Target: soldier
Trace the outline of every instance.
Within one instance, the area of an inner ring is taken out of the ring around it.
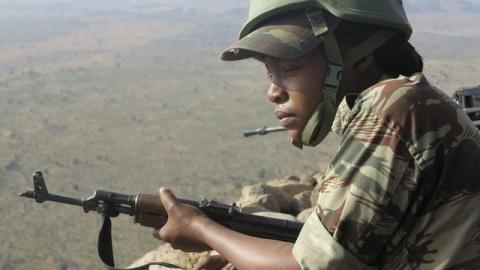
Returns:
[[[430,84],[421,72],[423,68],[422,58],[408,41],[412,31],[400,0],[341,1],[331,0],[251,0],[248,20],[241,30],[240,40],[222,53],[221,58],[227,61],[252,58],[263,62],[271,84],[267,92],[268,100],[273,103],[279,123],[287,129],[294,145],[298,147],[318,145],[330,130],[341,138],[338,150],[319,185],[318,201],[315,210],[306,222],[295,244],[246,236],[216,224],[198,210],[178,202],[170,190],[161,187],[160,194],[168,213],[168,222],[153,235],[170,243],[173,247],[189,251],[215,249],[220,255],[209,258],[197,265],[197,269],[220,269],[231,263],[239,269],[480,269],[480,168],[480,135],[466,115],[445,95]]]

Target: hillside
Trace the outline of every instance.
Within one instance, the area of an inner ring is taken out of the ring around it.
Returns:
[[[409,13],[416,13],[433,12],[431,11],[440,12],[454,12],[477,13],[480,11],[480,3],[475,0],[408,0],[406,1],[404,0],[405,7]]]
[[[260,65],[254,62],[224,63],[218,60],[218,53],[235,39],[246,13],[247,1],[221,0],[142,1],[134,0],[125,1],[21,0],[0,1],[0,118],[0,224],[0,269],[86,269],[99,269],[95,243],[100,223],[96,213],[84,214],[81,209],[49,203],[40,205],[15,195],[32,185],[31,176],[34,170],[43,169],[50,192],[86,198],[97,188],[127,193],[155,193],[160,185],[168,185],[181,197],[193,199],[209,198],[229,202],[238,197],[241,186],[293,174],[302,175],[325,167],[336,147],[335,138],[330,138],[320,147],[299,151],[290,146],[285,133],[244,139],[241,130],[276,123],[264,93],[268,83]],[[431,81],[450,94],[458,87],[478,84],[480,31],[474,22],[479,13],[469,5],[451,12],[441,8],[424,11],[433,1],[412,1],[405,2],[412,11],[410,18],[416,30],[412,40],[426,58],[426,72]],[[133,224],[128,217],[114,219],[114,243],[118,265],[126,265],[158,245],[149,230]],[[457,2],[477,4],[474,0]]]

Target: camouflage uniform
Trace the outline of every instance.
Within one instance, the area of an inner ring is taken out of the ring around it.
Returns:
[[[409,78],[405,77],[383,81],[356,96],[347,96],[340,105],[332,129],[334,133],[342,137],[337,153],[331,162],[323,179],[319,182],[320,188],[316,210],[307,221],[294,247],[293,254],[303,269],[480,269],[480,134],[465,114],[443,93],[429,84],[423,75],[418,74]]]

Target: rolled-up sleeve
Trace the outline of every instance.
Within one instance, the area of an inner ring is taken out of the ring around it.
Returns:
[[[368,270],[377,268],[367,265],[363,263],[347,250],[331,236],[319,219],[315,212],[307,220],[298,237],[293,249],[293,255],[301,267],[301,269],[307,269],[311,270],[316,269],[326,269],[330,270],[343,269],[355,270],[356,269]]]

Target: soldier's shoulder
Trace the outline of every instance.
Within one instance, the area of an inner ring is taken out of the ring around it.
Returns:
[[[361,97],[371,110],[375,112],[385,119],[393,119],[400,120],[411,113],[416,114],[420,112],[430,114],[437,112],[433,109],[439,107],[447,107],[454,109],[456,106],[452,99],[445,94],[445,93],[429,83],[425,76],[420,72],[409,77],[403,76],[393,79],[384,80],[371,87],[362,93]]]
[[[409,107],[413,104],[423,103],[427,100],[435,99],[445,101],[449,99],[442,91],[430,84],[425,76],[421,73],[417,73],[409,77],[403,76],[399,76],[398,78],[383,80],[366,90],[363,94],[365,99],[371,99],[371,104],[377,111],[387,111],[392,106],[407,106]]]
[[[424,75],[420,74],[415,74],[407,78],[402,76],[397,78],[382,81],[362,93],[363,105],[363,109],[373,112],[380,118],[395,132],[405,139],[412,137],[417,137],[425,134],[433,130],[443,130],[451,126],[444,132],[462,132],[469,122],[467,118],[462,116],[464,114],[452,99],[442,91],[429,83]]]

